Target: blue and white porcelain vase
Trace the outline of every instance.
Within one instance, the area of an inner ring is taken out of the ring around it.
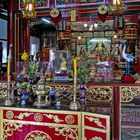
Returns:
[[[28,97],[28,93],[25,91],[21,91],[20,95],[21,93],[21,106],[24,107],[26,106],[26,101]]]
[[[80,101],[81,105],[84,105],[86,102],[86,88],[85,83],[82,83],[80,86],[80,93],[79,91],[80,97]]]

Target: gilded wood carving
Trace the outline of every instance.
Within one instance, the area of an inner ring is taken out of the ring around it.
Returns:
[[[135,97],[139,95],[140,95],[140,87],[138,86],[120,86],[121,101],[122,102],[131,102],[134,98]]]

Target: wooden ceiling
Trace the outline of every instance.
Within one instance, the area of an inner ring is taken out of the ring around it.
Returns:
[[[4,9],[8,10],[8,3],[10,3],[10,0],[0,0],[0,9]]]

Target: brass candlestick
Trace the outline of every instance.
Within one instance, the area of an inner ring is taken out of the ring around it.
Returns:
[[[13,104],[13,102],[10,98],[10,94],[11,90],[10,86],[11,88],[11,82],[10,75],[8,73],[7,80],[7,99],[5,101],[4,105],[7,106],[12,106]]]
[[[69,108],[72,110],[77,110],[81,108],[80,103],[77,101],[76,100],[77,96],[76,95],[77,81],[77,76],[74,76],[74,88],[73,101],[70,103]]]

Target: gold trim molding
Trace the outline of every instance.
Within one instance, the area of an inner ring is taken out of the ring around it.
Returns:
[[[60,118],[56,115],[48,114],[42,114],[45,116],[49,119],[53,119],[55,123],[65,122],[63,121],[65,120],[58,119]]]

